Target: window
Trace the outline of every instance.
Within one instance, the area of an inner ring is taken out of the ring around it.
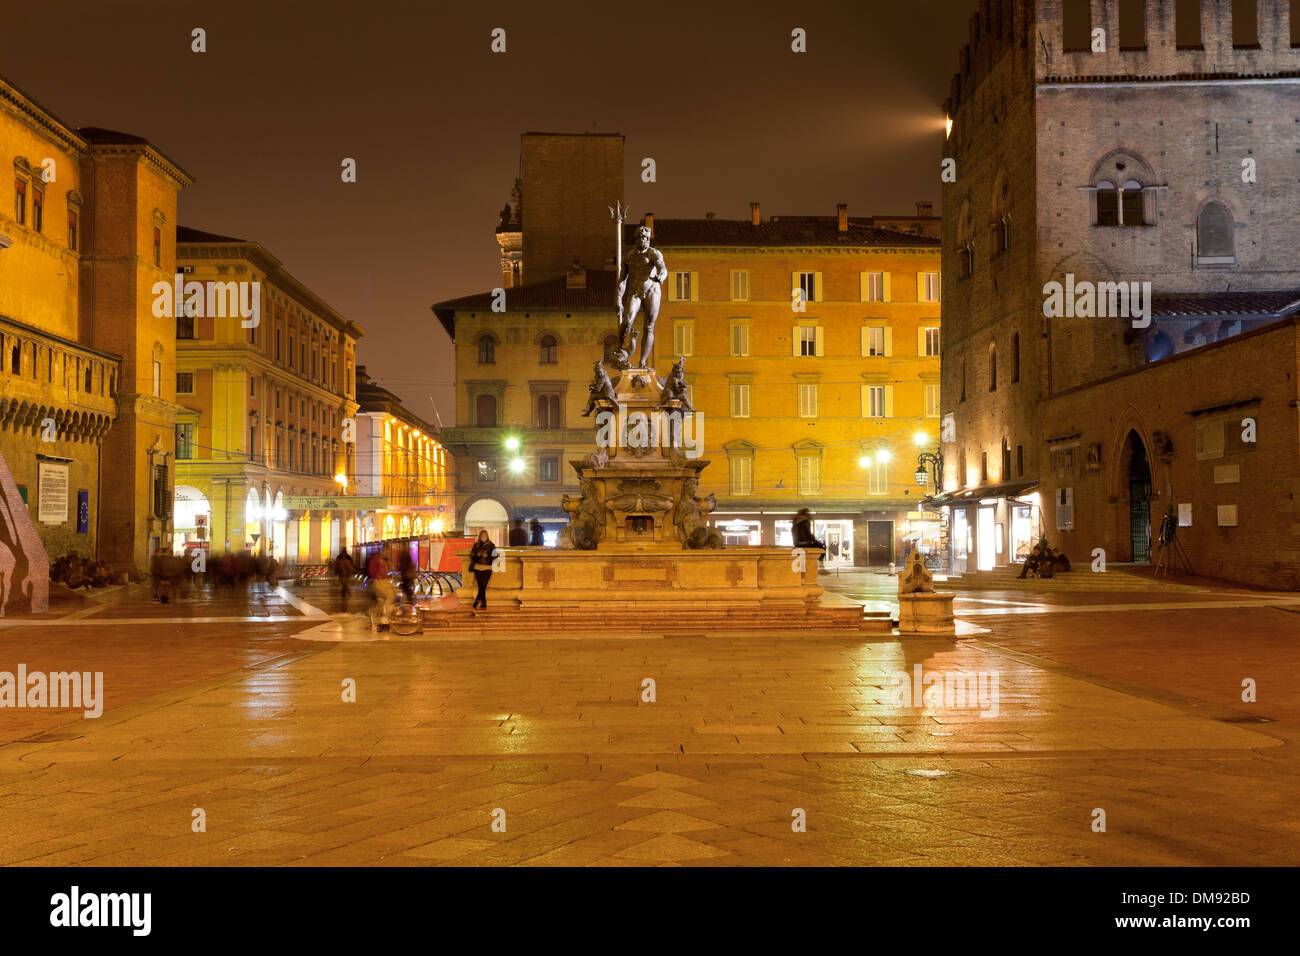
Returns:
[[[1017,444],[1016,449],[1016,464],[1017,476],[1023,477],[1024,473],[1024,463],[1023,444]]]
[[[862,351],[864,357],[882,357],[886,355],[885,346],[885,328],[880,326],[873,326],[863,328],[863,346]]]
[[[1178,50],[1202,50],[1201,17],[1202,0],[1175,0],[1175,23],[1176,45]]]
[[[560,462],[558,457],[540,457],[539,462],[538,473],[540,481],[549,482],[556,482],[560,480]]]
[[[936,384],[926,384],[924,388],[925,416],[927,417],[936,418],[940,416],[940,386]]]
[[[674,355],[685,357],[693,356],[693,322],[673,322],[673,345]]]
[[[729,386],[730,402],[730,415],[734,418],[750,418],[750,383],[733,383]]]
[[[973,217],[970,203],[968,199],[962,205],[957,221],[957,231],[956,235],[958,264],[958,280],[965,279],[973,275],[974,267],[973,228]],[[921,294],[918,290],[918,301]]]
[[[493,337],[487,334],[480,336],[478,343],[478,364],[495,364],[495,341]]]
[[[694,293],[693,272],[673,272],[673,299],[679,301],[692,301],[695,297]]]
[[[260,457],[257,450],[258,441],[257,440],[257,423],[254,421],[250,423],[248,439],[248,459],[257,461]]]
[[[926,357],[938,357],[940,354],[940,329],[937,327],[922,327],[922,347],[921,354]]]
[[[888,477],[889,461],[871,457],[868,462],[868,494],[883,495],[888,493]]]
[[[281,359],[282,330],[277,328],[275,335],[275,359],[278,363]]]
[[[89,394],[93,391],[93,366],[88,365],[85,370],[84,381],[84,391]],[[33,370],[35,375],[35,364],[34,362]]]
[[[981,457],[980,478],[981,484],[987,484],[989,480],[988,473],[988,455],[987,451],[981,451]]]
[[[480,394],[477,398],[475,403],[476,415],[476,426],[481,428],[486,427],[495,427],[497,423],[497,401],[495,396],[490,394]]]
[[[1259,48],[1257,1],[1253,0],[1231,0],[1233,48]]]
[[[177,424],[175,432],[175,458],[180,459],[193,459],[193,424]]]
[[[161,397],[162,364],[159,360],[152,363],[153,376],[152,387],[152,393],[154,397]]]
[[[42,189],[34,188],[32,196],[32,229],[38,233],[42,231],[43,219],[43,211],[44,193]]]
[[[561,400],[559,394],[543,394],[536,397],[536,428],[558,428],[563,427],[561,419]]]
[[[153,257],[155,266],[161,267],[161,256],[162,238],[160,229],[154,226],[153,233]]]
[[[15,218],[18,224],[26,224],[26,207],[27,185],[25,181],[21,179],[15,179]]]
[[[1120,225],[1127,226],[1140,226],[1145,224],[1144,212],[1143,189],[1142,185],[1134,180],[1126,180],[1119,196],[1120,212]]]
[[[307,345],[305,339],[300,346],[300,361],[299,370],[305,373],[307,370]]]
[[[1010,446],[1007,440],[1003,438],[1001,444],[1001,469],[998,480],[1005,481],[1011,477],[1011,451]]]
[[[731,325],[731,357],[749,357],[749,324],[736,322]]]
[[[799,383],[798,388],[799,416],[805,418],[815,418],[818,414],[818,385],[814,383]]]
[[[1225,423],[1222,419],[1218,421],[1198,422],[1195,427],[1195,455],[1198,460],[1224,457],[1225,447]]]
[[[252,376],[249,377],[250,391],[250,397],[256,398],[256,379]]]
[[[749,301],[749,281],[750,275],[748,270],[730,270],[730,301]]]
[[[794,356],[812,357],[824,355],[823,338],[823,331],[821,326],[797,326],[794,332]]]
[[[191,372],[176,372],[176,393],[179,395],[190,395],[194,394],[195,373]]]
[[[1216,201],[1208,202],[1201,211],[1197,221],[1197,250],[1199,263],[1232,263],[1235,258],[1234,235],[1234,220],[1226,206]]]
[[[176,316],[176,324],[177,330],[176,335],[178,340],[192,340],[196,338],[195,321],[193,316],[186,313],[192,310],[184,309]]]
[[[1120,224],[1119,215],[1119,195],[1113,183],[1106,181],[1101,181],[1096,188],[1096,226],[1116,226]]]
[[[997,390],[997,363],[996,346],[991,343],[988,350],[989,364],[989,391],[993,392]]]
[[[557,364],[558,360],[558,340],[553,336],[548,334],[541,338],[539,364]]]
[[[994,185],[990,219],[991,223],[992,245],[991,255],[995,257],[1008,250],[1010,245],[1010,213],[1009,209],[1011,200],[1009,182],[1004,172],[999,172]]]
[[[797,275],[797,287],[801,293],[803,302],[812,302],[819,301],[818,296],[818,278],[819,274],[815,272],[799,272]]]
[[[1011,363],[1012,361],[1011,382],[1016,384],[1020,379],[1020,337],[1018,331],[1012,335]]]
[[[1062,22],[1062,43],[1064,52],[1088,52],[1091,48],[1091,19],[1090,0],[1064,0]]]
[[[495,458],[490,459],[478,459],[476,473],[478,482],[492,482],[496,481],[497,475],[497,462]]]
[[[865,385],[863,389],[863,403],[862,416],[868,418],[879,418],[888,417],[889,410],[888,405],[888,386],[882,385]]]
[[[70,210],[68,214],[68,246],[71,251],[78,251],[78,213],[74,210]]]
[[[798,479],[800,495],[815,495],[820,494],[820,458],[810,455],[798,457]]]
[[[959,382],[960,386],[960,396],[959,401],[963,403],[966,399],[966,360],[963,356],[960,362]]]
[[[1120,50],[1138,51],[1147,49],[1145,23],[1145,0],[1120,0],[1119,19]]]
[[[940,272],[924,272],[919,274],[918,290],[920,294],[918,300],[924,302],[940,302]]]
[[[753,459],[750,455],[743,456],[733,456],[729,458],[730,474],[730,491],[733,496],[747,496],[753,493]]]
[[[862,301],[875,302],[887,301],[886,290],[887,273],[881,272],[865,272],[861,274],[862,280]]]

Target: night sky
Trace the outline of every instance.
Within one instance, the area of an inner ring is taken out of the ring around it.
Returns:
[[[748,217],[750,200],[761,201],[763,215],[834,214],[835,202],[846,201],[851,215],[913,214],[915,199],[938,201],[944,101],[976,0],[908,0],[904,2],[592,3],[370,2],[46,0],[6,4],[0,38],[0,73],[69,125],[105,127],[144,136],[198,179],[180,198],[182,225],[258,241],[331,305],[366,329],[358,360],[420,416],[454,424],[452,347],[428,307],[437,300],[490,289],[500,280],[494,230],[518,169],[519,134],[524,131],[615,131],[626,135],[626,199],[634,215]],[[342,184],[339,165],[345,156],[358,161],[358,183]],[[658,182],[640,183],[640,160],[656,159]],[[807,30],[808,53],[791,53],[791,29]],[[190,52],[192,28],[207,29],[207,53]],[[490,53],[490,32],[507,29],[507,53]]]

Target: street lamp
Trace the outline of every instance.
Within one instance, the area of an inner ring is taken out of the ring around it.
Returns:
[[[334,481],[340,485],[345,492],[346,492],[348,480],[346,474],[340,472],[334,476]]]
[[[507,450],[513,452],[518,450],[520,445],[519,439],[517,437],[511,436],[505,440],[505,446]]]
[[[928,476],[927,468],[933,471],[934,489],[935,494],[942,491],[943,477],[943,458],[940,452],[921,452],[918,456],[918,466],[914,474],[917,485],[923,487],[927,485]]]

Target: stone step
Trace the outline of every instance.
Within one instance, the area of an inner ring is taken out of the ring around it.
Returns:
[[[503,608],[477,611],[465,607],[425,610],[422,615],[425,629],[432,630],[444,628],[498,632],[532,632],[557,630],[561,636],[579,631],[607,630],[613,632],[661,632],[699,629],[712,630],[842,630],[890,633],[893,625],[890,612],[866,611],[853,607],[813,607],[798,609],[784,608],[768,614],[746,609],[686,609],[658,612],[640,608],[625,615],[605,606],[595,618],[591,607],[552,606],[543,608]]]

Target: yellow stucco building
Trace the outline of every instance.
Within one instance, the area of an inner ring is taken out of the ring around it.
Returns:
[[[711,520],[732,544],[789,544],[792,513],[808,506],[835,565],[883,565],[902,558],[906,538],[938,538],[937,516],[920,512],[925,489],[916,483],[917,453],[938,447],[940,319],[939,242],[932,236],[876,226],[871,219],[850,219],[842,206],[835,217],[761,217],[755,203],[750,220],[644,218],[669,268],[656,330],[655,363],[661,376],[683,355],[690,398],[702,421],[703,455],[713,463],[703,474],[701,492],[715,494],[719,505]],[[458,462],[458,518],[466,529],[486,528],[499,536],[513,519],[538,517],[551,534],[566,522],[560,499],[579,490],[568,462],[592,451],[593,423],[582,415],[595,361],[616,342],[614,273],[580,268],[569,274],[505,289],[503,311],[495,311],[492,292],[442,302],[433,308],[457,350],[457,426],[441,433]]]
[[[174,228],[178,194],[193,179],[154,146],[137,136],[94,128],[72,129],[13,85],[0,78],[0,160],[13,170],[11,201],[0,207],[0,448],[51,559],[71,551],[103,558],[118,570],[147,567],[151,546],[169,535],[172,478],[173,364],[170,326],[151,315],[149,290],[155,280],[171,274],[174,261]]]
[[[300,283],[259,243],[183,228],[177,234],[179,281],[184,283],[172,327],[177,357],[175,389],[183,409],[174,434],[177,460],[174,551],[209,545],[213,553],[248,549],[291,564],[322,564],[351,540],[355,509],[316,507],[308,499],[329,499],[351,494],[356,488],[356,341],[365,333]]]

